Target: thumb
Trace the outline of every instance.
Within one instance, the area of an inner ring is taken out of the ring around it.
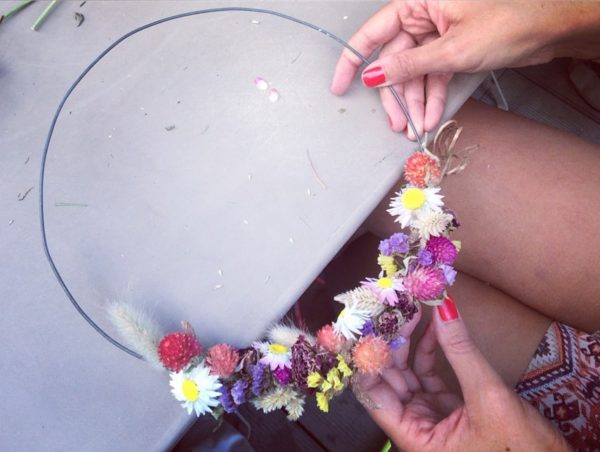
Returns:
[[[448,295],[441,305],[437,306],[434,313],[434,322],[438,341],[455,373],[462,389],[465,405],[471,409],[476,409],[482,402],[482,396],[490,389],[497,386],[504,387],[502,380],[488,362],[472,340],[452,298]]]
[[[378,87],[402,83],[423,75],[433,73],[459,72],[461,68],[457,68],[457,57],[453,58],[448,46],[449,38],[441,37],[427,44],[387,55],[380,58],[368,65],[362,73],[362,82],[369,87]]]

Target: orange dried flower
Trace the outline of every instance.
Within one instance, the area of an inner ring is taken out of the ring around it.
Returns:
[[[331,353],[336,354],[340,352],[345,342],[345,338],[341,335],[337,333],[331,325],[326,325],[320,329],[317,333],[317,343]]]
[[[420,188],[424,188],[430,185],[438,185],[441,180],[441,170],[438,162],[430,156],[422,152],[416,152],[407,159],[404,169],[404,174],[407,181],[413,185]]]
[[[379,374],[385,369],[392,365],[392,357],[390,349],[387,343],[379,337],[370,335],[361,338],[353,350],[353,360],[356,366],[361,372],[374,375]]]

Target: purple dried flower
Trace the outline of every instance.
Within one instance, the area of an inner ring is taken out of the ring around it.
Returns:
[[[410,301],[406,295],[401,295],[399,298],[399,302],[396,307],[401,313],[406,323],[411,320],[418,310],[416,303]]]
[[[441,268],[443,272],[448,285],[452,286],[454,284],[457,274],[456,270],[451,266],[445,264],[441,264],[439,267]]]
[[[231,390],[231,394],[233,401],[236,405],[242,405],[246,400],[246,394],[245,392],[248,386],[248,382],[243,379],[239,379],[241,380],[236,381],[233,386]]]
[[[364,324],[361,330],[361,335],[363,336],[372,335],[375,333],[374,330],[373,322],[371,320],[367,320]]]
[[[396,350],[407,343],[407,339],[403,336],[398,336],[398,337],[392,340],[388,343],[389,347],[393,350]]]
[[[255,396],[259,396],[265,391],[265,387],[268,383],[268,379],[266,377],[267,365],[260,363],[250,366],[250,372],[252,380],[251,391]]]
[[[402,254],[408,252],[409,248],[409,238],[406,234],[400,233],[395,233],[387,239],[380,242],[379,249],[380,253],[386,256],[390,256],[393,254]]]
[[[452,242],[448,238],[441,236],[432,236],[427,242],[426,249],[432,253],[433,258],[436,263],[447,264],[449,265],[453,263],[457,256],[458,252],[456,248]]]
[[[398,315],[391,311],[387,311],[382,313],[377,320],[376,328],[377,334],[389,339],[395,336],[399,328]]]
[[[428,266],[432,264],[433,262],[433,256],[431,252],[430,251],[426,249],[421,249],[423,250],[420,250],[417,257],[418,259],[418,263],[422,266]]]
[[[286,386],[291,380],[291,369],[286,367],[281,367],[273,371],[273,375],[276,381],[282,386]]]
[[[301,335],[291,348],[292,356],[291,362],[292,364],[292,377],[296,384],[302,389],[306,391],[309,391],[306,380],[309,374],[317,369],[316,356],[316,352],[307,340]]]
[[[228,413],[232,413],[236,410],[236,406],[231,396],[229,389],[226,385],[222,385],[220,389],[221,394],[220,399],[220,403],[225,411]]]

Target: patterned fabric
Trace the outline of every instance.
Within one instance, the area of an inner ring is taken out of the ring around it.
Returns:
[[[579,451],[600,451],[600,330],[591,335],[555,321],[549,328],[539,345],[530,364],[518,383],[515,389],[519,396],[533,405],[544,416],[551,421],[573,447]]]

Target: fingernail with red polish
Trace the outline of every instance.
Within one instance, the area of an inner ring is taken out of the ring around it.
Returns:
[[[376,66],[365,70],[362,74],[362,79],[365,85],[369,87],[374,87],[386,82],[386,78],[384,72],[380,66]]]
[[[458,312],[455,304],[451,297],[447,296],[444,300],[442,304],[437,306],[438,312],[442,321],[446,322],[458,319]]]

